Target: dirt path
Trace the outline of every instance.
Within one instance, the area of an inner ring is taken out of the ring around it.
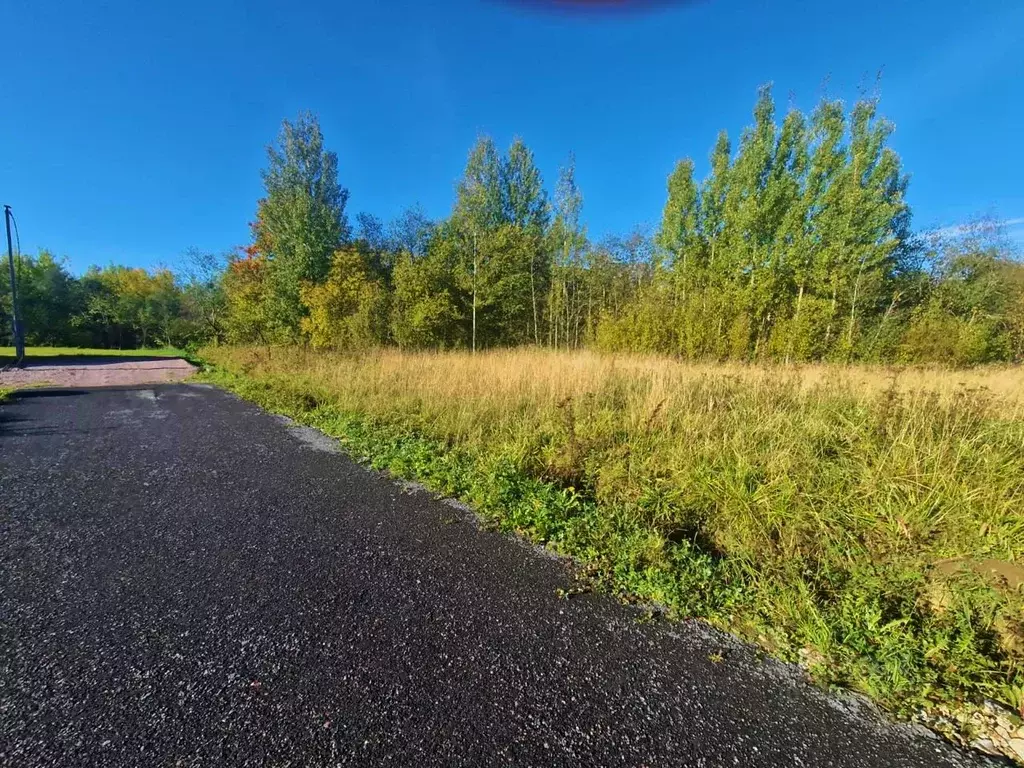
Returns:
[[[22,368],[11,367],[0,371],[0,387],[50,386],[59,387],[92,387],[136,385],[178,382],[184,380],[197,369],[181,358],[166,358],[82,357],[29,362]]]

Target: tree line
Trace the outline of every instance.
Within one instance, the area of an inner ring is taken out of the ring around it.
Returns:
[[[64,261],[45,249],[35,256],[20,255],[15,260],[19,303],[28,345],[110,348],[134,348],[172,346],[181,348],[198,346],[223,335],[223,260],[191,249],[185,256],[185,267],[178,275],[165,268],[149,270],[118,265],[90,268],[81,276],[72,275]],[[6,264],[0,277],[0,345],[12,345],[11,300],[9,273]]]
[[[711,147],[708,176],[697,180],[693,159],[681,160],[667,179],[666,201],[658,228],[592,241],[586,230],[573,157],[568,156],[550,196],[529,148],[518,137],[502,152],[488,136],[479,138],[469,153],[449,217],[432,222],[415,206],[388,224],[362,212],[351,227],[346,212],[348,192],[339,182],[337,156],[326,148],[318,121],[311,113],[286,122],[269,152],[249,245],[220,261],[193,252],[188,262],[200,268],[177,278],[165,270],[95,269],[76,279],[48,254],[26,259],[22,292],[30,343],[86,343],[102,345],[188,344],[205,342],[301,344],[349,351],[388,344],[411,349],[479,349],[520,344],[662,353],[700,359],[869,361],[975,363],[1024,358],[1024,267],[991,220],[934,234],[913,232],[903,164],[888,144],[894,126],[879,115],[877,98],[863,98],[851,107],[825,98],[809,115],[792,108],[779,118],[770,87],[759,90],[752,122],[734,143],[724,130]]]

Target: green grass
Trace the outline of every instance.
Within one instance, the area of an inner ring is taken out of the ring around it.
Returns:
[[[924,711],[970,711],[988,698],[1019,710],[1024,688],[1024,586],[1013,581],[1024,569],[1024,389],[1021,369],[950,372],[817,367],[767,370],[737,366],[686,366],[673,361],[522,350],[479,355],[374,353],[359,357],[309,353],[302,350],[218,348],[200,352],[217,366],[206,377],[266,407],[340,438],[355,457],[468,503],[491,525],[521,534],[580,561],[593,586],[624,598],[658,602],[672,615],[704,618],[788,660],[801,660],[820,683],[857,689],[904,717]]]
[[[173,348],[135,349],[110,349],[59,347],[26,347],[26,360],[36,360],[46,358],[79,357],[85,356],[90,357],[178,357],[183,355],[183,351]],[[15,347],[0,347],[0,363],[7,363],[15,360]]]

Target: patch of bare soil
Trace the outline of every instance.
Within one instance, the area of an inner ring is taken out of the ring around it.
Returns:
[[[195,366],[180,358],[66,358],[58,360],[27,362],[23,368],[10,367],[0,371],[0,387],[15,388],[30,386],[79,387],[125,386],[176,382],[184,380],[196,370]]]

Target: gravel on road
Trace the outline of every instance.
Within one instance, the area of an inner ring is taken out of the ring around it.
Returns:
[[[10,366],[0,371],[0,387],[16,388],[29,386],[82,387],[126,386],[176,382],[180,382],[195,373],[196,367],[182,359],[165,357],[143,359],[119,357],[82,357],[29,361],[21,368]]]

